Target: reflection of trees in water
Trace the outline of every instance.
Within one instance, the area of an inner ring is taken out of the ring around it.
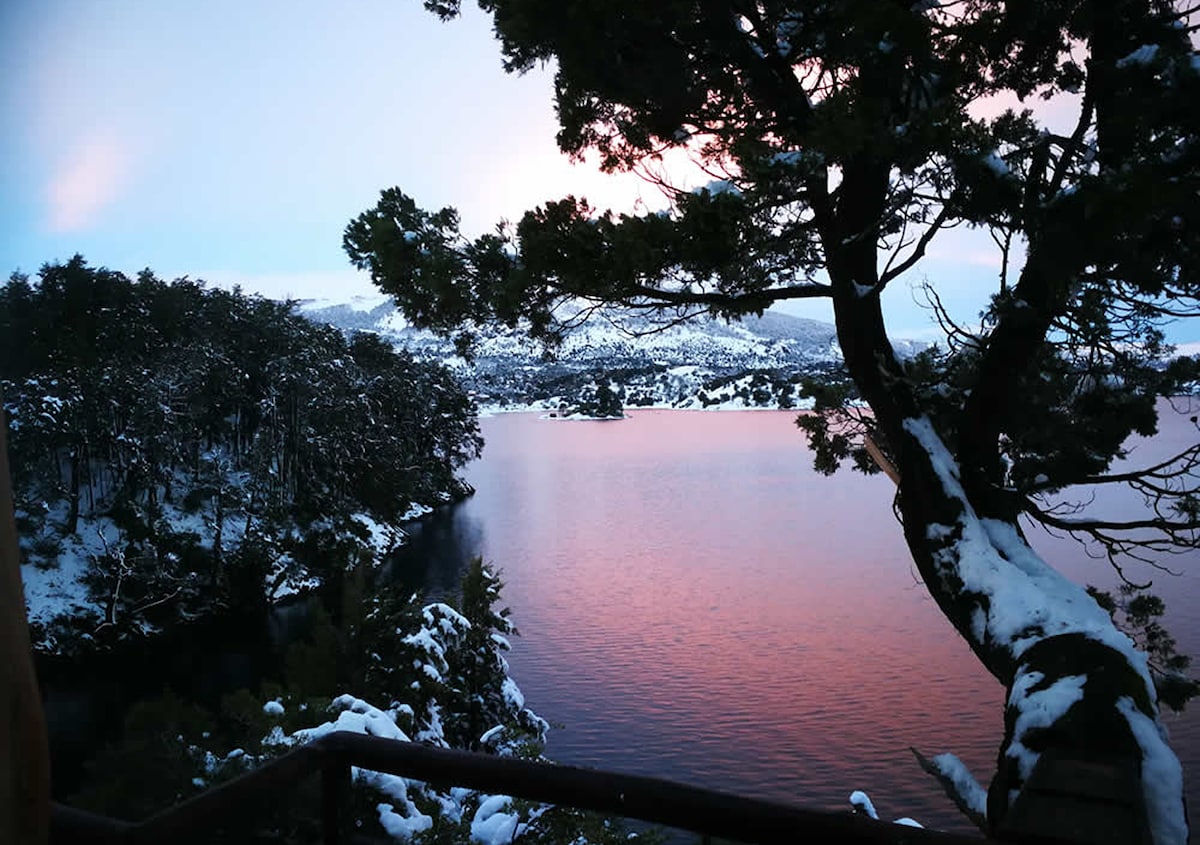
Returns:
[[[409,541],[395,552],[383,576],[385,580],[394,579],[410,588],[422,590],[429,601],[438,601],[457,593],[460,582],[472,558],[481,555],[483,544],[483,530],[480,518],[470,513],[469,501],[440,509],[409,528]]]

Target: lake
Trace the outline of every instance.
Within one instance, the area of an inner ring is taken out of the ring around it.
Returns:
[[[816,474],[793,412],[690,412],[645,410],[616,422],[548,421],[529,413],[484,418],[485,456],[467,470],[477,495],[424,526],[411,551],[427,558],[431,587],[449,587],[467,556],[479,554],[503,571],[506,601],[523,636],[515,640],[509,663],[532,708],[554,724],[546,754],[560,762],[648,775],[817,809],[844,810],[851,790],[866,790],[885,819],[906,815],[942,829],[971,830],[908,751],[957,753],[987,787],[1002,733],[1003,690],[982,668],[928,596],[916,575],[892,511],[893,486],[885,479],[843,472],[830,479]],[[1168,625],[1186,653],[1200,654],[1200,577],[1157,578],[1169,610]],[[1105,587],[1116,581],[1106,563],[1091,560],[1076,544],[1036,532],[1035,545],[1071,577]],[[1200,770],[1200,721],[1193,710],[1165,717],[1187,776]],[[1135,455],[1135,460],[1196,439],[1183,417]],[[1195,554],[1171,560],[1174,568],[1200,564]],[[1200,806],[1194,776],[1187,783],[1191,805]]]

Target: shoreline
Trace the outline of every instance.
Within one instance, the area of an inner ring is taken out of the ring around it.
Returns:
[[[510,406],[480,405],[477,417],[482,418],[512,414],[536,413],[546,415],[542,418],[566,421],[616,421],[627,419],[641,411],[665,411],[711,413],[720,412],[812,412],[814,403],[810,400],[791,408],[785,408],[766,406],[751,406],[728,403],[716,403],[706,406],[701,404],[680,406],[660,404],[627,406],[623,408],[624,417],[586,417],[575,415],[554,417],[548,416],[557,408],[534,404]]]

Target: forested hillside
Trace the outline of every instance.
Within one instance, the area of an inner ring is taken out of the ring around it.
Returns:
[[[0,381],[9,428],[17,514],[30,612],[39,645],[52,650],[83,639],[110,639],[225,606],[263,606],[273,598],[339,572],[398,541],[400,521],[467,492],[455,471],[477,455],[482,445],[471,400],[441,366],[414,360],[370,335],[347,336],[296,316],[290,305],[206,287],[186,279],[167,282],[144,270],[135,281],[76,257],[64,264],[45,265],[35,281],[16,274],[0,291]]]
[[[528,409],[587,414],[603,384],[623,407],[718,408],[808,408],[813,402],[804,384],[845,378],[833,325],[770,311],[737,324],[716,318],[698,319],[663,328],[633,309],[583,309],[579,303],[565,303],[555,312],[567,325],[552,356],[524,335],[528,327],[493,321],[474,327],[470,361],[463,359],[453,340],[410,324],[389,297],[376,300],[359,296],[347,302],[308,300],[297,304],[304,316],[348,330],[370,331],[423,359],[439,360],[452,368],[485,409]],[[907,357],[919,353],[924,344],[898,340],[895,347]]]

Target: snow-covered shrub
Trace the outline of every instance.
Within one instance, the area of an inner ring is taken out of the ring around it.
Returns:
[[[274,727],[263,742],[282,749],[341,730],[444,747],[486,751],[498,755],[540,756],[549,725],[528,708],[501,652],[510,648],[506,636],[517,634],[506,609],[497,609],[502,583],[488,567],[476,558],[463,578],[458,609],[442,601],[421,605],[417,595],[376,594],[349,640],[365,654],[360,688],[367,698],[344,694],[332,699],[325,723],[286,732]],[[503,831],[530,830],[546,808],[480,795],[464,789],[440,790],[396,776],[355,769],[354,782],[371,796],[366,799],[383,830],[401,839],[427,836],[438,841],[491,841]],[[272,700],[263,705],[263,712],[288,712],[286,699]]]
[[[459,610],[441,601],[420,606],[417,596],[374,596],[355,636],[365,655],[362,690],[367,694],[397,710],[399,725],[415,739],[444,746],[506,754],[539,754],[549,725],[524,706],[524,697],[508,673],[509,667],[502,653],[510,647],[506,637],[516,634],[507,609],[497,609],[502,582],[480,559],[473,560],[462,580]]]

